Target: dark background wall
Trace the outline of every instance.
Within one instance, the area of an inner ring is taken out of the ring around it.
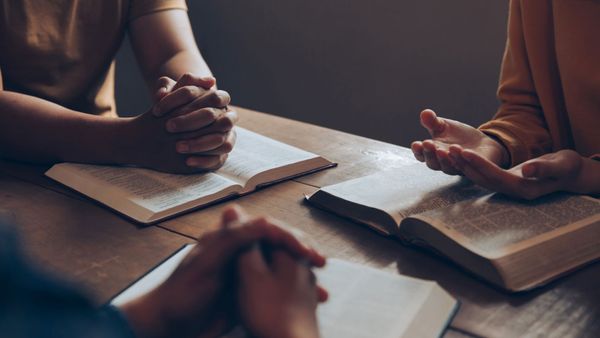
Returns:
[[[219,82],[219,87],[230,92],[234,104],[304,121],[406,146],[413,140],[425,136],[418,123],[418,113],[425,107],[433,108],[443,115],[477,125],[493,116],[497,105],[495,94],[498,74],[505,41],[508,1],[498,0],[270,0],[188,0],[189,13],[200,48]],[[124,113],[142,112],[149,106],[149,99],[127,41],[117,59],[117,97],[119,110]]]

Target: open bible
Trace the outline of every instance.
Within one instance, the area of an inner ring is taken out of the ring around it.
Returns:
[[[47,176],[141,223],[153,223],[174,215],[236,195],[246,194],[260,187],[336,165],[319,156],[244,129],[236,126],[237,136],[236,145],[223,167],[216,171],[202,174],[188,175],[168,174],[140,168],[91,165],[70,163],[63,163],[55,165],[46,172]]]
[[[380,338],[417,337],[440,337],[449,324],[459,305],[457,301],[438,285],[434,282],[389,273],[337,259],[329,259],[325,268],[314,270],[319,284],[329,291],[329,299],[318,307],[317,314],[320,335],[325,338],[353,338],[376,337]],[[115,306],[120,306],[149,292],[166,280],[194,246],[187,245],[149,272],[113,298],[109,303]],[[234,338],[247,337],[247,333],[240,327],[223,337]]]
[[[493,194],[468,182],[464,179],[429,170],[421,163],[352,180],[322,188],[307,199],[319,207],[367,225],[382,233],[399,237],[404,242],[426,247],[449,258],[465,268],[494,284],[509,291],[521,291],[538,286],[594,260],[600,259],[600,200],[591,197],[557,193],[531,201],[515,200],[499,194]]]

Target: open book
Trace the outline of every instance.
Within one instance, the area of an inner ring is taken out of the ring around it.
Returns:
[[[153,223],[174,215],[218,201],[234,195],[246,194],[260,187],[335,165],[319,156],[260,135],[236,126],[237,141],[224,166],[215,172],[192,175],[182,175],[168,174],[140,168],[105,166],[65,163],[55,165],[46,172],[47,176],[102,203],[107,206],[141,223]]]
[[[502,288],[513,291],[519,291],[536,287],[600,257],[600,200],[590,197],[559,193],[529,201],[516,200],[481,189],[465,180],[429,170],[422,163],[409,166],[360,178],[325,187],[308,197],[308,201],[319,207],[370,226],[383,234],[396,236],[409,243],[429,248],[451,259],[468,270]]]
[[[317,314],[321,336],[325,338],[360,338],[375,337],[384,338],[415,337],[440,337],[458,308],[458,302],[434,282],[417,279],[388,273],[364,266],[336,259],[329,259],[325,268],[315,270],[319,284],[329,291],[329,300],[318,307]],[[168,259],[111,300],[112,305],[119,306],[150,291],[165,281],[194,245],[187,245]],[[242,337],[247,336],[239,329],[227,337]]]

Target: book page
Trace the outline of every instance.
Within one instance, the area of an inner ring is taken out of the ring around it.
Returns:
[[[48,176],[54,178],[54,173],[63,170],[67,171],[59,181],[64,183],[85,194],[119,210],[119,208],[111,205],[105,200],[119,196],[133,203],[153,212],[159,212],[218,192],[237,184],[229,180],[212,173],[193,175],[180,175],[168,174],[140,168],[102,166],[66,163],[57,165],[49,171]],[[65,182],[65,180],[72,180],[77,177],[77,182]],[[97,194],[105,195],[103,200]],[[91,188],[85,190],[85,185]],[[92,189],[92,191],[83,191]]]
[[[555,193],[532,201],[516,200],[500,194],[494,194],[456,204],[448,207],[427,212],[417,216],[432,224],[441,224],[448,229],[458,233],[472,245],[484,251],[492,253],[557,229],[600,215],[600,200],[589,197],[580,196],[563,193]]]
[[[358,204],[384,211],[394,218],[397,224],[407,216],[450,205],[460,201],[490,193],[456,176],[450,176],[440,172],[430,170],[424,164],[420,163],[404,167],[382,172],[333,185],[322,188],[321,190],[342,199]]]
[[[216,173],[238,183],[243,186],[254,176],[265,171],[302,161],[318,157],[314,154],[283,143],[236,126],[237,139],[236,144],[227,161]]]
[[[317,313],[322,337],[343,337],[347,338],[374,337],[386,338],[413,337],[414,327],[419,327],[419,337],[437,337],[441,335],[456,305],[456,301],[446,293],[435,283],[399,275],[388,273],[364,266],[336,259],[329,259],[325,268],[316,270],[318,282],[329,291],[329,300],[318,307]]]

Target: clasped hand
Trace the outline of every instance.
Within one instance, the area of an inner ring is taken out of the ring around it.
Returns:
[[[187,73],[176,82],[168,77],[159,78],[155,95],[155,104],[149,111],[128,121],[127,140],[123,145],[126,149],[132,163],[140,166],[171,173],[194,173],[218,169],[223,165],[234,146],[236,136],[233,128],[238,119],[236,112],[228,108],[230,97],[228,93],[215,88],[215,79],[211,77],[197,77]]]
[[[263,217],[250,219],[240,208],[230,208],[223,213],[221,224],[217,230],[205,234],[168,279],[153,291],[130,303],[123,305],[122,309],[135,332],[141,337],[219,337],[235,325],[241,325],[253,336],[269,338],[297,337],[300,332],[305,337],[318,337],[315,311],[318,303],[326,300],[327,292],[315,284],[315,277],[311,270],[312,266],[322,267],[326,259],[313,249],[308,247],[274,221]],[[266,259],[258,246],[258,242],[271,247],[271,259]]]

